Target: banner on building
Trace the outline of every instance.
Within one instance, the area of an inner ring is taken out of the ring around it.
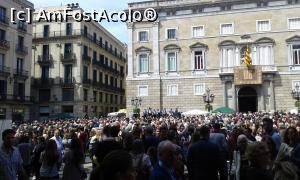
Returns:
[[[240,66],[234,68],[234,84],[237,85],[249,85],[262,84],[262,70],[261,66],[252,66],[248,67]]]

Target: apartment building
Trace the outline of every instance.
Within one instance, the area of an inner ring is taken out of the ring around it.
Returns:
[[[93,117],[99,117],[118,110],[125,107],[125,78],[126,56],[126,48],[125,44],[121,42],[99,24],[95,22],[78,22],[71,18],[67,21],[57,22],[35,21],[33,24],[33,43],[32,74],[33,78],[32,85],[32,94],[36,95],[39,103],[34,107],[35,117],[40,119],[60,113],[66,113],[76,117],[82,117],[86,116]],[[63,13],[64,8],[68,7],[72,8],[72,13],[83,12],[78,4],[65,6],[44,8],[46,12],[59,12]],[[34,15],[35,18],[40,9],[36,9]]]
[[[31,85],[30,73],[31,63],[32,29],[32,25],[22,21],[16,21],[16,23],[11,23],[11,8],[15,8],[18,11],[23,11],[27,8],[33,9],[33,4],[25,0],[0,0],[0,119],[6,119],[16,121],[30,120],[30,107],[33,103],[33,100],[30,95]]]
[[[294,108],[295,101],[290,93],[300,84],[300,0],[255,0],[251,1],[231,0],[159,0],[155,1],[137,2],[127,4],[129,9],[143,11],[147,8],[154,8],[158,14],[158,19],[154,22],[140,22],[128,23],[128,63],[127,92],[126,96],[128,110],[132,112],[131,98],[140,96],[142,100],[141,107],[142,111],[149,107],[156,109],[165,109],[177,108],[181,111],[196,109],[204,110],[205,106],[203,95],[208,87],[215,96],[212,108],[224,106],[229,107],[241,112],[256,111],[289,110]],[[246,49],[248,49],[252,62],[251,68],[247,68],[244,63]]]

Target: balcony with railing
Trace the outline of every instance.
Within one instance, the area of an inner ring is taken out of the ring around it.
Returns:
[[[82,29],[74,29],[76,30],[68,31],[55,31],[47,33],[47,35],[45,38],[44,33],[34,33],[33,36],[33,41],[41,41],[46,38],[57,38],[55,39],[62,38],[76,38],[81,36],[87,39],[93,43],[97,45],[104,50],[110,53],[110,54],[123,61],[126,61],[126,59],[121,53],[117,53],[107,46],[100,41],[96,39],[94,39],[94,36],[86,32]]]
[[[20,103],[30,103],[34,102],[34,97],[30,96],[19,95],[5,94],[0,94],[0,101],[14,101]]]
[[[75,83],[75,78],[74,77],[72,78],[61,78],[60,83],[62,87],[67,88],[73,88]]]
[[[19,21],[17,27],[17,29],[23,32],[27,32],[27,24],[26,26],[25,22],[21,21]]]
[[[8,26],[9,24],[9,18],[5,16],[1,15],[0,18],[0,24],[2,24]]]
[[[90,86],[92,83],[91,79],[83,78],[82,81],[83,86]]]
[[[48,66],[52,64],[53,64],[53,59],[52,55],[45,54],[43,55],[38,55],[38,61],[37,62],[42,66],[47,65]]]
[[[28,53],[28,47],[27,47],[23,45],[17,44],[16,47],[16,53],[20,55],[26,56]]]
[[[8,50],[10,48],[10,44],[9,41],[2,39],[0,41],[0,49],[4,50]]]
[[[10,68],[5,66],[1,66],[0,64],[0,78],[1,76],[4,77],[8,77],[10,74]]]
[[[50,88],[54,83],[54,79],[52,78],[35,78],[34,80],[33,78],[32,84],[34,87],[39,88]]]
[[[64,63],[75,63],[76,61],[76,57],[75,53],[64,53],[66,54],[61,54],[61,62]]]
[[[82,61],[85,63],[90,64],[91,62],[91,57],[85,54],[83,54],[82,57]]]
[[[275,73],[277,72],[277,68],[276,65],[252,65],[255,66],[260,66],[262,68],[262,72],[265,73]],[[219,72],[220,75],[233,74],[234,74],[234,68],[239,66],[234,66],[236,67],[220,67]]]
[[[14,76],[19,78],[26,79],[28,78],[29,74],[29,72],[22,69],[14,69]]]

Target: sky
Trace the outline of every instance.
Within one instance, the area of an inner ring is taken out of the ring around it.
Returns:
[[[33,3],[35,8],[47,7],[48,6],[56,6],[65,5],[73,3],[79,3],[79,6],[82,8],[86,11],[90,12],[94,9],[98,12],[103,8],[109,12],[113,11],[117,11],[124,10],[128,8],[128,4],[126,3],[141,1],[147,1],[145,0],[79,0],[75,1],[69,0],[28,0]],[[128,43],[127,30],[126,23],[120,22],[103,22],[99,23],[116,37],[122,42]]]

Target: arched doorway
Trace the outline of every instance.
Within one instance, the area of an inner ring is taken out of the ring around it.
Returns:
[[[239,112],[249,112],[247,111],[256,112],[257,110],[257,93],[255,89],[251,87],[244,87],[240,89],[238,93],[238,100]]]

